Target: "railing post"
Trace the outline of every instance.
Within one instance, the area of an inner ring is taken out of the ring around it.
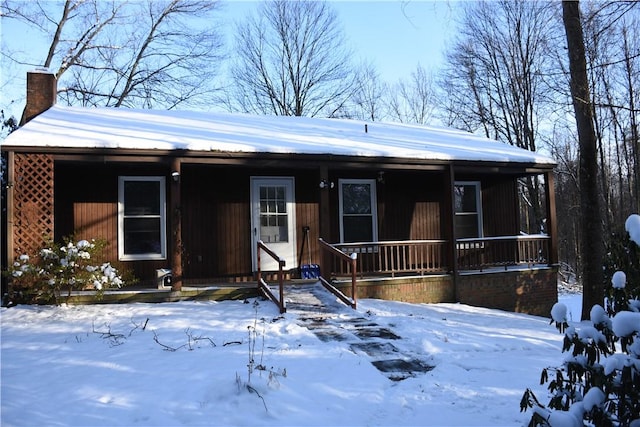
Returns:
[[[258,241],[257,246],[257,279],[259,283],[261,279],[261,247],[262,241]]]
[[[258,285],[273,302],[277,304],[281,313],[287,312],[284,300],[284,275],[283,271],[286,261],[282,259],[270,249],[260,240],[257,244],[257,275]],[[261,250],[263,250],[271,257],[278,262],[278,271],[279,291],[280,297],[278,301],[276,301],[276,297],[267,286],[266,282],[262,279],[261,270]]]
[[[280,296],[279,300],[280,312],[283,313],[285,312],[284,299],[284,287],[283,268],[285,261],[281,259],[278,261],[279,265],[279,290]]]
[[[354,310],[357,306],[356,283],[357,276],[356,274],[357,262],[357,253],[353,252],[351,255],[351,268],[352,276],[351,281],[352,279],[352,292],[353,306]]]

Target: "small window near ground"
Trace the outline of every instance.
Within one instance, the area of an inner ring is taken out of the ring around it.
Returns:
[[[361,242],[372,242],[377,241],[376,189],[375,180],[339,180],[340,230],[342,243]]]
[[[166,259],[166,234],[165,177],[130,177],[124,176],[119,178],[118,195],[119,199],[118,210],[118,241],[119,259],[124,260],[141,260]]]
[[[455,225],[456,238],[476,238],[483,237],[482,228],[482,214],[481,207],[480,186],[480,182],[456,182],[454,186]]]

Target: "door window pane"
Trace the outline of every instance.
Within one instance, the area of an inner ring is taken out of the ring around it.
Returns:
[[[288,242],[289,238],[288,233],[288,216],[286,198],[286,186],[275,185],[271,186],[260,186],[260,238],[266,243]]]

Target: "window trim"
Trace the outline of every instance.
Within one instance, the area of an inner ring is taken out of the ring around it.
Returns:
[[[338,179],[339,217],[340,243],[359,243],[357,242],[344,242],[344,225],[343,221],[344,217],[343,206],[343,184],[369,184],[371,189],[370,202],[371,206],[372,228],[372,234],[373,242],[378,242],[378,229],[377,208],[376,179]]]
[[[164,176],[118,176],[118,259],[122,261],[161,260],[167,260],[167,242],[166,229],[167,225],[166,212],[166,180]],[[160,210],[159,216],[160,220],[160,253],[134,254],[125,254],[124,244],[125,238],[124,223],[125,217],[124,212],[125,208],[124,203],[124,184],[131,181],[146,182],[159,182]]]
[[[474,186],[476,195],[476,210],[473,214],[477,214],[477,224],[478,236],[472,238],[484,239],[483,221],[482,204],[481,181],[454,181],[454,188],[458,186]],[[455,218],[459,215],[464,215],[464,213],[459,213],[455,211],[455,199],[454,201],[454,225],[455,223]],[[454,193],[454,199],[455,197],[455,191]]]

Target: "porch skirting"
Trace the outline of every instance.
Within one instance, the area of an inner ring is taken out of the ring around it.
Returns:
[[[433,303],[456,302],[452,276],[447,274],[439,275],[416,276],[397,278],[380,278],[358,279],[357,284],[357,299],[369,298],[397,301],[412,303]],[[337,283],[335,286],[348,296],[352,297],[350,283]]]
[[[552,307],[557,301],[557,267],[542,267],[530,269],[488,270],[480,272],[464,272],[459,274],[455,284],[453,275],[449,274],[388,278],[376,278],[358,279],[357,284],[357,299],[370,298],[415,303],[456,303],[548,317]],[[65,302],[72,304],[116,303],[133,302],[168,302],[186,300],[239,300],[259,296],[257,283],[237,283],[218,286],[184,287],[181,292],[173,292],[169,289],[165,290],[150,289],[106,291],[102,299],[96,301],[94,291],[75,292]],[[333,284],[346,295],[351,297],[351,282],[339,281]]]
[[[458,277],[457,286],[457,298],[460,303],[476,306],[499,309],[514,312],[549,317],[553,305],[558,301],[557,294],[557,267],[509,270],[505,271],[485,271],[481,273],[463,273]]]
[[[498,269],[479,272],[464,272],[458,275],[455,286],[453,276],[449,274],[395,278],[382,278],[360,279],[357,283],[357,299],[373,298],[414,303],[460,303],[469,305],[548,317],[552,307],[557,301],[557,267],[541,267],[530,269]],[[350,296],[350,283],[336,283],[337,288]]]

